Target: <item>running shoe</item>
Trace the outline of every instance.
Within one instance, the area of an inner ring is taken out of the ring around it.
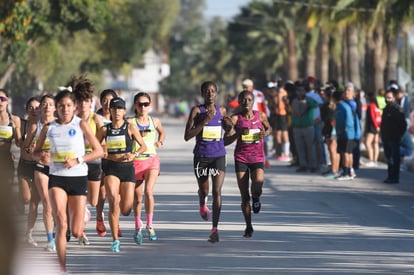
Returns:
[[[327,169],[327,170],[322,172],[321,175],[325,176],[332,173],[331,169]]]
[[[356,178],[357,175],[356,174],[354,168],[351,168],[350,173],[350,175],[349,175],[352,179]]]
[[[89,239],[87,237],[85,233],[84,232],[83,236],[80,237],[78,241],[78,242],[80,246],[85,246],[90,245]]]
[[[138,228],[140,229],[136,229],[135,232],[134,236],[134,240],[136,244],[141,245],[143,243],[143,239],[142,228]]]
[[[366,163],[363,165],[366,167],[377,167],[378,166],[376,162],[372,161],[370,161]]]
[[[53,241],[47,242],[47,246],[46,246],[45,250],[49,252],[55,252],[56,250],[55,240],[51,240]]]
[[[208,242],[213,243],[219,242],[219,236],[218,231],[213,231],[210,235],[208,239]]]
[[[97,235],[101,237],[107,236],[106,235],[106,228],[103,220],[101,221],[97,221],[96,223],[96,227]]]
[[[85,210],[84,219],[85,223],[88,223],[89,222],[91,217],[91,213],[87,206],[85,206]]]
[[[344,181],[353,180],[353,178],[349,175],[343,174],[339,176],[336,178],[336,179],[340,181]]]
[[[118,240],[116,240],[112,242],[110,250],[112,252],[120,252],[120,241]]]
[[[207,206],[203,205],[205,206],[200,206],[200,210],[199,210],[201,218],[206,221],[208,221],[210,216],[210,211]]]
[[[66,241],[69,242],[71,238],[71,233],[70,229],[67,229],[66,234]]]
[[[146,230],[150,241],[156,241],[158,239],[154,228],[152,227],[146,227]]]
[[[37,247],[38,245],[37,243],[33,238],[31,233],[27,233],[29,234],[26,234],[25,242],[28,246],[33,247]]]
[[[286,155],[283,155],[279,157],[275,160],[279,161],[286,162],[292,161],[291,160],[290,156]]]
[[[261,203],[259,199],[257,198],[253,198],[253,205],[252,203],[253,212],[257,214],[258,213],[260,212],[261,207]]]
[[[254,231],[252,226],[247,226],[249,227],[246,227],[243,237],[246,238],[251,238]]]
[[[331,172],[323,176],[326,178],[332,179],[336,179],[339,175],[337,173],[333,173]]]

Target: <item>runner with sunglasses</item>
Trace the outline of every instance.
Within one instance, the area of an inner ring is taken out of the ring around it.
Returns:
[[[146,232],[150,241],[155,241],[158,237],[152,225],[153,221],[154,207],[154,199],[153,190],[160,172],[160,160],[155,149],[161,148],[165,139],[165,132],[159,119],[149,115],[151,103],[151,99],[150,95],[144,92],[139,92],[134,96],[135,116],[130,121],[137,126],[147,147],[146,151],[134,158],[134,162],[136,183],[135,187],[134,208],[135,232],[134,239],[137,244],[142,244],[143,240],[143,236],[142,232],[143,224],[141,217],[142,204],[144,196],[146,219]],[[135,147],[140,147],[136,142]]]
[[[119,224],[119,217],[121,213],[125,216],[129,215],[132,209],[134,200],[135,174],[133,161],[135,157],[146,151],[146,146],[138,129],[134,124],[130,123],[125,119],[126,109],[126,103],[122,98],[116,97],[111,100],[110,105],[111,118],[112,122],[106,126],[102,127],[98,134],[98,138],[106,149],[105,156],[107,160],[103,167],[104,179],[109,205],[109,219],[113,241],[110,250],[112,252],[120,252],[120,244],[118,232]],[[133,148],[133,142],[137,142],[140,146],[136,152]]]

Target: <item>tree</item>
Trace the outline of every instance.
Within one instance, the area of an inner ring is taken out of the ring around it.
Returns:
[[[0,68],[0,74],[4,73],[3,79],[20,79],[24,77],[34,78],[39,84],[47,89],[55,90],[58,84],[65,83],[72,74],[85,73],[100,81],[100,75],[103,68],[110,68],[114,75],[126,67],[140,66],[143,54],[151,47],[167,52],[169,31],[179,9],[179,0],[165,2],[161,0],[148,1],[144,0],[137,1],[127,0],[95,1],[65,0],[61,1],[39,0],[38,1],[22,2],[30,19],[24,36],[20,36],[23,46],[20,51],[13,50],[17,44],[11,38],[17,36],[6,36],[7,32],[2,32],[1,46],[11,49],[7,52],[2,51],[3,60],[7,60],[10,69]],[[2,20],[3,25],[7,27],[10,20]],[[10,12],[17,14],[16,8],[9,8]],[[10,83],[10,86],[18,87],[17,83]],[[7,41],[2,37],[11,37]],[[33,83],[27,83],[33,88]]]
[[[181,0],[181,6],[180,13],[171,30],[169,43],[170,55],[170,61],[171,73],[170,77],[161,82],[161,93],[169,99],[192,99],[199,94],[200,81],[198,75],[198,71],[193,68],[196,63],[201,61],[197,58],[203,54],[202,49],[207,37],[203,24],[202,10],[204,6],[204,0]],[[203,53],[208,56],[208,52]]]
[[[4,50],[1,55],[2,60],[6,62],[8,68],[2,68],[3,75],[1,79],[0,86],[4,86],[17,66],[23,68],[28,62],[27,57],[28,51],[37,45],[38,41],[43,38],[48,39],[59,39],[63,33],[72,34],[77,31],[84,29],[91,31],[99,31],[108,17],[106,6],[106,1],[88,1],[68,0],[58,1],[40,0],[38,1],[8,1],[4,2],[4,9],[1,14],[0,23],[1,46]]]
[[[27,45],[27,41],[24,39],[29,31],[33,15],[28,4],[24,1],[2,1],[0,4],[0,49],[1,47],[0,57],[2,61],[0,67],[0,72],[4,72],[0,78],[0,87],[4,87],[16,67],[16,61],[18,61],[24,56]]]
[[[142,0],[112,0],[109,4],[109,8],[113,19],[105,25],[104,31],[99,38],[99,48],[105,53],[102,61],[102,65],[107,68],[116,69],[121,67],[124,62],[129,63],[134,66],[139,66],[143,55],[150,47],[158,47],[166,53],[168,52],[168,39],[170,30],[179,12],[180,4],[179,0],[170,1],[156,0],[152,1]]]

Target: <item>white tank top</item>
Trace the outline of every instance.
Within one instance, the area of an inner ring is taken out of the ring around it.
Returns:
[[[34,144],[39,138],[40,134],[43,127],[43,126],[40,120],[38,120],[37,123],[37,127],[35,136],[33,140]],[[47,151],[50,150],[50,142],[48,138],[46,138],[42,146],[41,150]]]
[[[56,120],[51,123],[48,130],[47,135],[51,145],[50,152],[51,156],[50,173],[52,175],[68,177],[82,176],[86,176],[88,172],[88,168],[86,163],[78,164],[69,169],[64,168],[64,161],[66,157],[72,158],[76,158],[85,154],[85,143],[83,134],[80,125],[81,119],[75,115],[70,123],[62,125],[57,123]]]

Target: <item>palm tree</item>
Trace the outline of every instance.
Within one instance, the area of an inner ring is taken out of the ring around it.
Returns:
[[[386,18],[386,25],[387,27],[385,31],[387,36],[386,42],[388,49],[388,56],[386,72],[386,80],[397,79],[398,55],[398,41],[399,37],[403,32],[407,31],[407,26],[412,23],[412,19],[414,15],[414,3],[410,1],[400,1],[394,0],[392,1],[388,1],[389,5],[387,9]]]

